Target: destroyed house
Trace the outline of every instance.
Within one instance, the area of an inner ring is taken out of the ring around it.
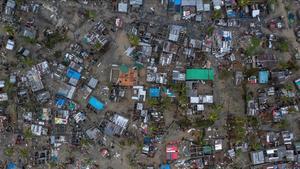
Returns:
[[[15,11],[16,5],[16,4],[15,0],[7,0],[7,2],[5,8],[5,12],[3,12],[7,15],[13,15]]]
[[[251,160],[253,165],[257,165],[265,163],[265,161],[264,152],[262,151],[259,151],[255,152],[251,152],[250,154]]]
[[[34,158],[34,163],[35,165],[39,165],[47,163],[50,159],[50,151],[48,150],[41,150],[43,151],[38,151],[34,153],[34,157],[33,160]]]
[[[72,99],[74,95],[76,88],[73,86],[63,83],[62,86],[60,86],[58,90],[57,95],[65,97],[69,99]]]
[[[27,27],[24,27],[23,29],[22,36],[26,37],[24,38],[35,39],[36,38],[36,34],[37,34],[36,30],[31,29]]]
[[[109,136],[119,136],[123,135],[124,132],[127,128],[129,120],[121,115],[115,114],[108,120],[104,120],[100,125],[103,130],[104,134],[108,135]]]
[[[42,82],[41,78],[39,74],[36,70],[31,70],[29,71],[28,71],[27,75],[29,86],[30,86],[32,91],[35,92],[39,91],[45,88],[44,87],[44,86]]]
[[[36,100],[40,103],[42,104],[47,102],[51,97],[49,92],[48,91],[44,91],[39,93],[36,95]]]

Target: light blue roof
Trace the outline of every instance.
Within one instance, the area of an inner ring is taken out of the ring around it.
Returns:
[[[259,83],[264,84],[268,83],[269,76],[269,72],[267,71],[259,71]]]
[[[94,109],[99,110],[103,110],[104,108],[104,104],[94,97],[92,97],[88,100],[90,101],[88,102]]]
[[[160,95],[160,89],[155,87],[151,88],[150,87],[150,91],[149,94],[150,92],[150,97],[159,97]]]
[[[82,75],[78,72],[70,68],[68,68],[67,73],[67,77],[69,78],[73,78],[79,80],[81,76]]]

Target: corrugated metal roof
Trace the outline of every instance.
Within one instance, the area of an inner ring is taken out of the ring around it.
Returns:
[[[181,5],[182,6],[195,6],[196,4],[196,0],[182,0]]]
[[[186,80],[214,80],[214,70],[212,69],[187,69],[186,72]]]

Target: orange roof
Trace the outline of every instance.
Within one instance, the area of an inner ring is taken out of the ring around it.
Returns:
[[[118,84],[122,86],[134,86],[136,83],[137,75],[137,71],[133,69],[130,69],[128,73],[123,73],[121,72],[118,79]]]

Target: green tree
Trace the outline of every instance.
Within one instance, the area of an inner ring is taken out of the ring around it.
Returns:
[[[279,51],[284,52],[288,52],[289,50],[289,44],[287,40],[281,40],[280,42],[279,40],[278,47]]]
[[[228,80],[226,79],[230,78],[231,74],[231,72],[226,69],[222,69],[220,73],[219,74],[219,78],[222,80]]]
[[[102,49],[102,44],[98,42],[97,42],[94,47],[97,51],[98,50]]]
[[[156,98],[148,98],[146,101],[147,105],[152,106],[150,107],[155,107],[160,105],[160,103],[158,99]]]
[[[8,157],[12,157],[14,153],[14,149],[12,147],[8,147],[4,149],[4,155]]]
[[[213,125],[215,123],[213,121],[208,119],[204,119],[196,118],[194,124],[195,127],[203,129],[203,128],[207,128]]]
[[[22,150],[21,148],[19,152],[21,157],[24,158],[28,158],[29,154],[29,150],[26,148],[22,148]]]
[[[63,34],[59,33],[61,32],[55,31],[54,33],[47,36],[44,42],[44,43],[46,47],[51,49],[54,48],[54,47],[56,44],[67,40],[67,37]]]
[[[9,25],[6,25],[5,24],[4,29],[8,35],[13,36],[14,36],[15,32],[15,28]]]
[[[31,139],[33,136],[33,134],[30,128],[26,128],[28,129],[25,129],[24,134],[24,138],[27,139]]]
[[[97,15],[96,11],[94,10],[87,10],[86,12],[86,16],[85,14],[86,18],[91,19],[95,19]]]
[[[138,36],[134,35],[130,35],[128,36],[130,44],[133,46],[138,46],[140,41],[140,38]]]
[[[259,48],[261,42],[260,41],[257,37],[251,37],[250,42],[250,44],[246,50],[245,53],[247,56],[251,56],[257,53],[258,52],[258,48]]]
[[[181,128],[188,128],[192,126],[192,124],[191,120],[187,119],[189,118],[184,117],[184,118],[178,120],[177,123]]]
[[[209,26],[207,29],[207,35],[212,36],[215,29],[214,26]]]
[[[222,11],[220,10],[214,10],[211,17],[213,20],[220,19],[222,16]]]
[[[171,107],[172,103],[172,101],[170,97],[164,97],[163,99],[162,97],[161,104],[161,108],[164,109],[169,109]]]
[[[238,0],[237,2],[240,7],[244,7],[250,4],[251,2],[251,0]]]

